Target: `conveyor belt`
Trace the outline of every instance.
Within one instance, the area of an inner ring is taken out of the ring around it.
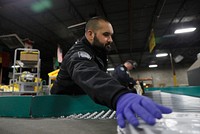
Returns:
[[[110,110],[106,111],[97,112],[82,114],[76,114],[65,117],[56,118],[50,119],[21,119],[5,118],[1,118],[0,125],[0,130],[1,134],[16,134],[27,133],[31,134],[35,133],[44,134],[52,134],[56,133],[63,134],[76,134],[74,133],[88,134],[146,134],[200,134],[200,98],[186,96],[182,95],[178,95],[166,93],[160,93],[159,91],[149,92],[146,95],[150,97],[155,101],[159,103],[172,108],[174,113],[168,115],[164,115],[164,118],[160,120],[157,120],[157,124],[153,127],[146,124],[140,119],[141,124],[137,129],[128,124],[126,128],[122,129],[118,128],[118,133],[117,130],[117,126],[115,116],[115,111]]]
[[[200,112],[200,98],[194,97],[183,95],[179,95],[175,94],[165,93],[157,91],[152,91],[154,92],[147,92],[146,95],[147,96],[151,98],[155,101],[159,103],[172,108],[174,112]]]
[[[177,113],[175,112],[169,115],[164,115],[164,118],[161,119],[156,121],[157,122],[154,126],[150,126],[140,120],[140,125],[136,128],[135,128],[129,124],[126,125],[126,128],[122,128],[124,129],[118,127],[117,130],[118,130],[118,134],[200,134],[200,114],[198,113]]]
[[[173,94],[165,93],[161,93],[158,91],[154,91],[152,92],[147,92],[146,95],[147,96],[151,98],[156,102],[160,104],[162,104],[169,107],[173,109],[173,112],[191,112],[189,113],[198,112],[196,113],[200,112],[200,98],[188,96],[182,95]],[[94,112],[95,113],[77,114],[68,116],[65,118],[72,119],[115,119],[115,111],[109,110],[108,111]]]

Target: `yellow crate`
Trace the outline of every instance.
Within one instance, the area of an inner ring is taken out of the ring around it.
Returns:
[[[60,69],[58,69],[49,73],[48,74],[48,75],[51,80],[55,80],[57,76]]]

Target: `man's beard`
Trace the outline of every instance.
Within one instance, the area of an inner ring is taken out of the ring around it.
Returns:
[[[98,49],[101,50],[106,51],[106,52],[110,51],[111,48],[110,43],[105,44],[105,45],[101,43],[97,37],[96,36],[95,34],[94,38],[94,42],[93,40],[92,46],[93,46]]]
[[[93,48],[95,49],[97,53],[96,53],[100,58],[101,56],[101,60],[102,59],[105,66],[106,69],[107,67],[107,57],[108,51],[109,51],[111,47],[110,48],[110,43],[105,45],[104,47],[104,43],[103,45],[96,36],[95,34],[94,39],[94,40],[92,44]],[[104,71],[106,71],[105,69]]]

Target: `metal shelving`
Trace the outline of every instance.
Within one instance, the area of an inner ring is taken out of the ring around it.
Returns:
[[[40,79],[40,65],[41,67],[40,51],[37,49],[30,49],[22,48],[18,48],[16,49],[15,50],[14,56],[13,73],[13,77],[11,81],[13,81],[12,86],[13,84],[13,88],[12,92],[14,93],[14,84],[17,84],[19,87],[19,93],[34,93],[38,94],[39,88],[41,84]],[[32,77],[31,82],[29,79],[25,79],[28,74],[31,79]],[[25,77],[22,77],[23,76]]]

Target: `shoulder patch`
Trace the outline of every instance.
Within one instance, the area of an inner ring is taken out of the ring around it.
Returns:
[[[78,51],[78,54],[79,58],[86,58],[90,60],[93,58],[86,52],[84,51]]]
[[[123,71],[125,70],[124,67],[120,67],[120,70]]]

